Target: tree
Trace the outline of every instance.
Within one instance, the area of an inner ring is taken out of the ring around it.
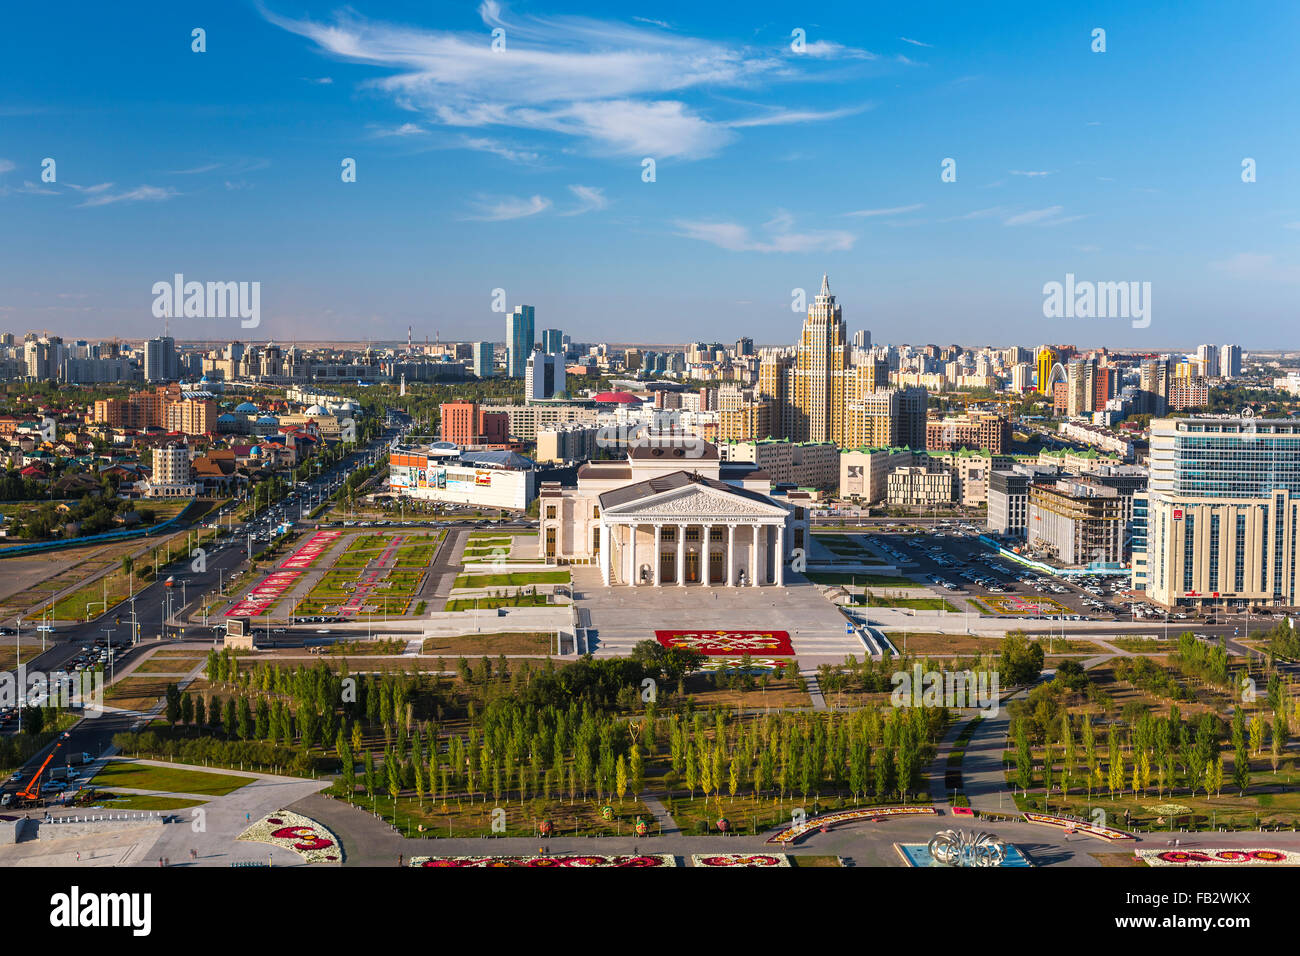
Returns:
[[[1239,791],[1239,796],[1244,794],[1249,785],[1250,776],[1249,755],[1244,738],[1234,751],[1233,784]]]
[[[166,688],[165,695],[166,699],[165,710],[165,718],[168,724],[173,725],[181,719],[181,693],[177,684],[169,683]]]
[[[1019,718],[1016,723],[1015,735],[1016,749],[1017,782],[1022,792],[1027,792],[1032,782],[1032,756],[1025,718]]]
[[[615,793],[620,803],[622,802],[627,792],[628,784],[628,773],[626,761],[623,755],[619,754],[617,758],[615,772]]]
[[[1043,670],[1044,652],[1040,643],[1029,639],[1023,631],[1013,630],[1006,634],[1000,650],[999,669],[1003,679],[1009,684],[1028,684],[1037,679]]]

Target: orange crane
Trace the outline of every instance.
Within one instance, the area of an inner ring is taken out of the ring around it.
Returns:
[[[26,788],[17,794],[22,801],[34,801],[40,798],[40,778],[63,744],[64,740],[60,739],[40,767],[33,775]]]

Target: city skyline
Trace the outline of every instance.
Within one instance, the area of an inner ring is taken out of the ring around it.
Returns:
[[[1281,4],[1258,4],[1255,17],[1193,4],[1177,21],[1104,3],[1084,17],[1027,18],[1028,4],[929,21],[875,8],[800,23],[786,9],[753,7],[752,26],[673,4],[641,17],[491,3],[433,13],[425,4],[239,4],[178,12],[157,3],[126,27],[106,11],[83,10],[80,29],[53,39],[35,9],[13,11],[13,32],[31,37],[10,59],[0,156],[0,204],[8,223],[0,326],[90,338],[152,338],[163,326],[150,312],[152,284],[180,272],[204,281],[261,282],[263,318],[256,332],[229,320],[170,319],[177,340],[401,341],[409,324],[420,340],[500,341],[503,315],[490,310],[500,288],[508,311],[525,302],[577,341],[610,341],[610,329],[653,325],[663,342],[709,339],[793,343],[792,289],[814,296],[818,276],[830,272],[848,329],[870,328],[877,343],[1074,343],[1140,353],[1219,341],[1225,324],[1246,350],[1290,347],[1300,206],[1286,187],[1295,137],[1280,123],[1295,75],[1284,41],[1296,12]],[[1152,321],[1044,318],[1044,286],[1070,276],[1091,282],[1150,282]],[[355,160],[356,182],[341,181],[343,160]],[[643,159],[655,158],[655,182],[643,182]],[[956,181],[943,182],[943,160],[955,159]],[[204,29],[204,53],[192,51],[194,28]],[[1106,30],[1106,52],[1094,52],[1096,28]],[[72,65],[51,73],[35,66],[52,60]],[[493,30],[503,30],[504,51],[492,52]]]

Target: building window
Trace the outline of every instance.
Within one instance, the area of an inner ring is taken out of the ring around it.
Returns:
[[[685,541],[698,541],[700,537],[700,529],[696,526],[688,527],[685,532]]]
[[[546,531],[546,557],[554,557],[556,552],[556,529],[553,527],[548,527]]]
[[[601,540],[600,529],[599,526],[592,528],[592,552],[599,555]]]
[[[555,519],[557,515],[557,509],[555,505],[547,505],[546,516],[549,519]]]

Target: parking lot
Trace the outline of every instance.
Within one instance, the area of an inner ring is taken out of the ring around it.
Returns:
[[[1070,577],[1042,574],[996,554],[977,540],[981,531],[976,525],[949,523],[930,530],[895,525],[866,535],[868,542],[905,575],[959,598],[975,599],[989,613],[1019,617],[1026,619],[1111,620],[1133,616],[1128,597],[1128,577]]]

